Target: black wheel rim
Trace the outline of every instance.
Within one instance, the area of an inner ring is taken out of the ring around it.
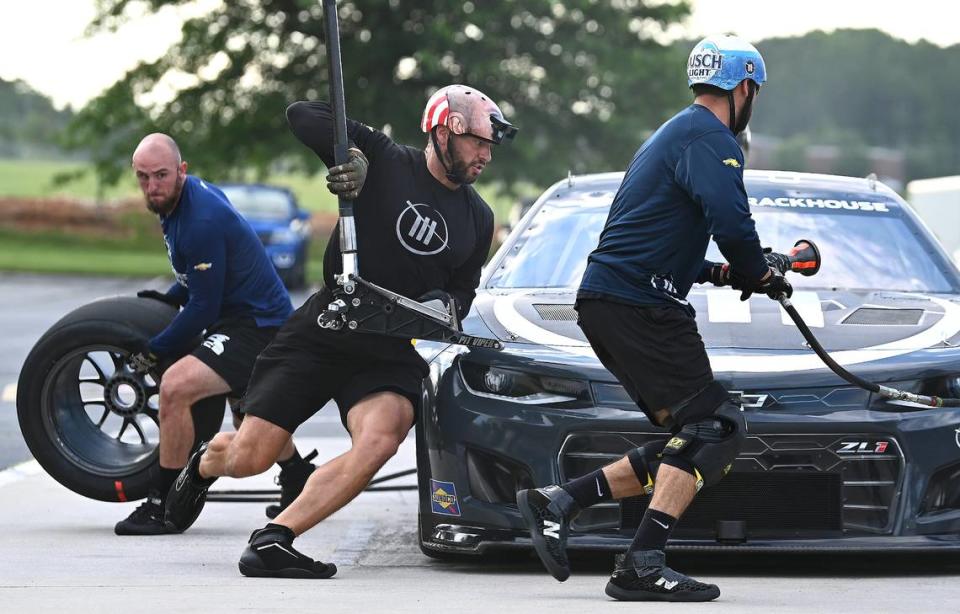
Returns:
[[[133,372],[124,363],[130,352],[113,346],[84,346],[73,350],[57,361],[48,373],[43,388],[41,407],[43,424],[49,438],[71,464],[86,472],[108,478],[128,476],[148,468],[157,460],[159,439],[159,377],[154,374],[142,376]]]

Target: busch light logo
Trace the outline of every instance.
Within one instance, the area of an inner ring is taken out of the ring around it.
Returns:
[[[709,42],[705,42],[694,49],[689,56],[688,65],[688,78],[693,83],[702,83],[708,81],[721,70],[723,57],[716,45]]]

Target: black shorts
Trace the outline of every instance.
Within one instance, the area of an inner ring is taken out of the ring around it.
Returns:
[[[269,343],[278,331],[278,327],[258,327],[252,318],[226,318],[217,322],[207,330],[203,341],[190,354],[208,366],[228,383],[231,388],[230,396],[240,397],[246,392],[257,356]]]
[[[348,411],[365,397],[376,392],[394,391],[410,400],[416,413],[419,408],[423,379],[430,373],[427,364],[414,349],[411,340],[343,330],[333,331],[318,327],[317,318],[330,301],[328,290],[322,290],[313,296],[291,316],[257,360],[247,393],[243,400],[244,413],[265,419],[291,433],[332,399],[338,404],[342,423],[346,428]]]
[[[651,412],[670,408],[700,391],[713,381],[713,373],[694,317],[680,307],[660,306],[635,306],[599,299],[580,298],[575,305],[579,315],[578,322],[602,364],[619,380],[629,395],[646,414],[653,424],[658,424]]]

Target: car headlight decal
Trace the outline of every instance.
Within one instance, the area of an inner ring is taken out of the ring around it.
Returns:
[[[478,364],[467,361],[460,361],[460,370],[463,381],[469,391],[477,396],[533,405],[555,405],[565,407],[587,407],[592,405],[588,382],[579,380],[534,374],[517,370]]]

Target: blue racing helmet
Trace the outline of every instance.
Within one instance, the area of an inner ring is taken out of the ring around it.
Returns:
[[[729,91],[734,89],[743,79],[750,79],[760,86],[766,81],[765,65],[762,57],[755,47],[739,37],[727,35],[717,35],[704,38],[693,49],[688,60],[688,86],[692,87],[697,84],[707,84]]]

